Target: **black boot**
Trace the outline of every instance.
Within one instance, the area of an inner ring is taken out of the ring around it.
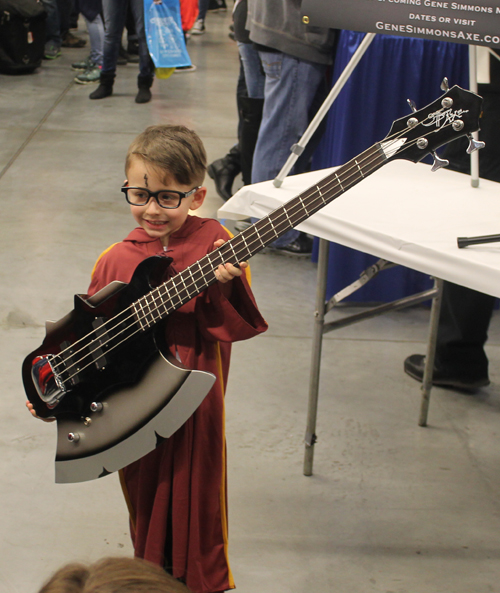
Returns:
[[[149,102],[151,100],[152,96],[150,89],[152,85],[153,81],[153,75],[148,75],[144,76],[138,75],[138,92],[135,99],[135,102],[140,104]]]
[[[107,97],[111,95],[113,91],[113,86],[115,75],[115,71],[111,72],[101,72],[99,82],[98,88],[93,91],[89,96],[90,99],[101,99]]]
[[[234,145],[225,157],[216,160],[208,166],[207,171],[210,177],[214,180],[217,193],[225,200],[228,200],[232,195],[232,187],[235,177],[241,172],[240,159],[240,150],[239,145]]]
[[[240,148],[241,156],[240,160],[243,182],[245,186],[251,183],[251,176],[253,156],[262,117],[262,113],[264,100],[260,99],[238,96],[237,100],[240,119]]]

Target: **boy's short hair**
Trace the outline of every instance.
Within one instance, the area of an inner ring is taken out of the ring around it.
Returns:
[[[126,174],[129,169],[132,157],[136,156],[142,159],[164,174],[166,178],[171,176],[182,185],[202,185],[205,176],[207,157],[202,141],[195,132],[182,125],[155,125],[147,128],[137,136],[128,149],[125,166]]]

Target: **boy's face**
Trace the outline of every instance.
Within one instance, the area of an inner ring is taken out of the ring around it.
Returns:
[[[150,237],[161,240],[164,247],[168,245],[169,236],[181,228],[186,220],[189,210],[196,210],[202,205],[206,194],[206,187],[201,187],[192,195],[182,199],[179,207],[174,209],[166,209],[159,206],[155,199],[151,198],[145,206],[130,205],[131,212],[135,220],[147,233]],[[183,192],[189,192],[193,187],[179,184],[172,178],[167,178],[167,186],[163,181],[157,171],[149,165],[141,157],[132,157],[127,173],[126,183],[131,187],[139,187],[148,189],[152,192],[163,190],[173,190]]]

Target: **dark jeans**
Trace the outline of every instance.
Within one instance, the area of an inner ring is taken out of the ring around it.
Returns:
[[[46,26],[46,42],[52,42],[55,46],[59,48],[62,42],[60,30],[60,20],[57,0],[42,0],[42,3],[47,13]]]
[[[143,0],[102,0],[105,28],[104,51],[102,73],[115,73],[117,62],[123,32],[127,15],[127,7],[130,1],[130,9],[132,13],[138,38],[139,46],[139,72],[141,76],[148,76],[154,74],[154,69],[147,45],[145,33],[144,16],[144,7]]]
[[[210,0],[199,0],[198,4],[199,12],[197,19],[200,20],[205,20],[208,9],[209,8]]]
[[[73,8],[73,4],[72,0],[57,0],[58,9],[59,13],[60,25],[60,31],[61,37],[63,40],[69,31],[70,25],[70,14]]]

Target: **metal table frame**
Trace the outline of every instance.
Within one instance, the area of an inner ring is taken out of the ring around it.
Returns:
[[[373,308],[369,311],[353,315],[339,321],[325,323],[325,316],[346,294],[352,287],[348,287],[326,303],[326,284],[328,265],[328,240],[320,239],[316,304],[311,367],[310,374],[307,422],[305,442],[304,475],[308,476],[312,475],[319,388],[322,342],[323,335],[328,332],[391,311],[405,308],[432,299],[428,342],[422,388],[422,395],[419,426],[427,426],[427,421],[436,345],[437,332],[442,296],[443,280],[435,278],[432,289]],[[291,149],[291,153],[283,167],[273,182],[274,187],[280,187],[313,134],[374,39],[375,34],[367,33],[322,105],[301,138]],[[469,46],[469,68],[470,90],[477,93],[477,55],[475,46]],[[366,270],[355,284],[362,285],[377,273],[393,265],[385,260],[379,260],[373,269]],[[479,159],[477,151],[471,154],[471,187],[479,187]],[[474,139],[478,140],[478,132],[473,132]]]
[[[392,311],[403,309],[432,299],[424,376],[421,388],[422,395],[420,413],[418,424],[426,427],[431,392],[437,333],[442,296],[443,280],[435,278],[433,288],[398,300],[373,307],[366,311],[350,315],[340,320],[329,322],[324,321],[327,313],[346,297],[354,292],[381,272],[395,265],[381,258],[375,264],[363,272],[358,280],[335,295],[326,302],[326,288],[329,254],[329,241],[320,238],[317,279],[316,305],[314,313],[314,325],[310,371],[308,405],[303,472],[305,476],[311,476],[313,472],[314,447],[316,442],[316,425],[318,406],[323,334]]]
[[[376,307],[364,313],[350,316],[340,321],[325,323],[325,315],[337,303],[330,301],[325,303],[326,291],[326,281],[328,266],[328,241],[320,238],[320,248],[318,266],[317,299],[316,304],[309,392],[307,423],[305,442],[304,475],[308,476],[312,475],[318,398],[321,359],[322,337],[327,332],[391,311],[405,308],[432,299],[429,335],[422,388],[422,398],[419,425],[426,427],[436,345],[436,341],[443,282],[439,279],[434,279],[434,288],[415,295]],[[292,147],[290,156],[273,182],[276,187],[280,187],[312,135],[319,125],[375,37],[374,33],[367,33],[316,115],[299,141]],[[470,90],[477,93],[477,54],[475,46],[469,46],[469,68]],[[477,151],[471,154],[471,187],[479,187],[479,159]],[[358,287],[374,276],[373,272],[366,271],[361,275],[365,280]],[[378,260],[382,267],[376,273],[391,264],[383,260]],[[478,132],[474,132],[473,137],[478,140]]]

